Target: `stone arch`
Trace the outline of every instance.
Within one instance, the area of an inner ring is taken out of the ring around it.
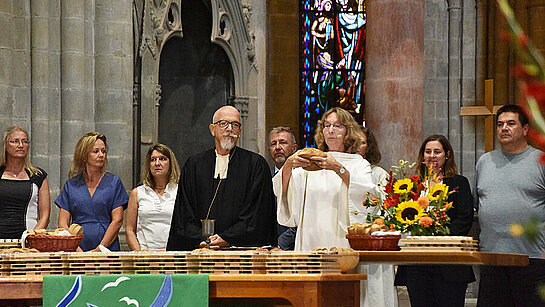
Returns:
[[[139,131],[135,131],[135,138],[139,144],[140,154],[140,159],[143,159],[146,149],[158,140],[158,118],[161,95],[161,89],[159,83],[159,67],[160,55],[167,40],[174,36],[183,37],[181,9],[181,0],[146,0],[142,16],[143,22],[142,34],[140,38],[139,53],[141,60],[141,66],[139,96],[140,100],[135,103],[138,107]],[[243,125],[247,118],[249,103],[256,103],[256,97],[249,90],[255,86],[256,73],[254,44],[250,29],[250,7],[237,1],[223,0],[202,0],[205,4],[210,6],[212,13],[212,24],[211,41],[217,44],[225,50],[231,64],[234,80],[234,95],[229,99],[229,103],[235,106],[241,112]],[[255,127],[244,126],[243,135],[239,143],[242,147],[246,145],[251,135],[246,131],[255,131]]]

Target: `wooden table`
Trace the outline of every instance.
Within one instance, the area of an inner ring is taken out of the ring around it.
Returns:
[[[258,274],[251,275],[209,275],[209,296],[211,301],[229,299],[230,303],[232,299],[243,300],[256,299],[279,303],[289,303],[295,306],[358,306],[360,299],[360,280],[365,279],[366,274],[341,274],[321,275],[307,274],[303,275],[281,274],[276,275]],[[10,304],[16,306],[21,306],[41,304],[42,296],[42,276],[34,277],[0,277],[0,305]]]
[[[360,262],[374,263],[405,264],[449,264],[472,265],[512,266],[526,266],[530,263],[528,255],[516,254],[492,253],[473,251],[458,251],[454,252],[444,251],[358,251],[360,258]]]

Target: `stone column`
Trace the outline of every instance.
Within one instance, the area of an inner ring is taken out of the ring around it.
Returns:
[[[11,33],[7,37],[12,39],[11,70],[11,86],[13,106],[12,107],[12,124],[16,124],[30,130],[31,114],[31,107],[30,86],[31,82],[30,73],[30,37],[28,29],[30,21],[29,3],[19,3],[13,2],[12,6],[11,25]]]
[[[383,158],[380,164],[388,168],[402,158],[414,162],[422,139],[424,58],[424,0],[407,1],[403,0],[369,0],[367,4],[367,37],[366,46],[367,50],[366,71],[366,102],[365,109],[367,126],[372,129],[379,143]]]
[[[59,22],[60,11],[59,2],[46,0],[32,0],[30,4],[30,14],[31,80],[31,112],[32,116],[31,127],[31,144],[32,163],[47,171],[50,190],[51,200],[54,200],[59,193],[65,178],[61,178],[60,173],[61,137],[60,133],[61,129],[60,78],[60,58],[59,53],[60,49]],[[50,223],[52,229],[57,224],[57,207],[53,205],[51,210]]]
[[[60,62],[59,51],[60,47],[59,26],[59,4],[46,0],[31,1],[31,22],[30,30],[32,58],[31,62],[32,96],[32,146],[33,162],[46,169],[49,174],[59,170],[60,166],[58,157],[60,148],[59,144],[60,136],[58,132],[60,128],[60,75],[59,68]],[[50,179],[50,186],[53,184]]]
[[[92,60],[86,53],[93,50],[94,39],[93,34],[90,12],[86,9],[86,5],[94,4],[94,1],[76,0],[61,0],[60,10],[61,46],[60,62],[61,72],[61,157],[61,181],[66,181],[75,146],[80,137],[85,133],[94,130],[94,104],[93,93],[89,89],[94,89],[94,81],[92,70],[94,64]]]
[[[11,118],[13,101],[11,87],[11,75],[13,44],[13,37],[14,33],[12,30],[13,27],[11,18],[12,2],[0,2],[0,23],[6,27],[0,27],[0,123],[2,130],[9,126]]]
[[[132,86],[133,82],[132,59],[132,16],[131,1],[127,0],[112,1],[108,0],[96,0],[94,29],[96,38],[95,43],[95,102],[96,110],[94,119],[97,130],[107,136],[109,148],[108,158],[109,162],[108,169],[121,178],[126,188],[130,189],[132,185],[132,105],[133,91]]]
[[[448,132],[446,136],[449,140],[453,148],[460,149],[461,145],[462,127],[459,113],[462,105],[462,95],[463,67],[462,49],[463,43],[462,6],[462,0],[448,0],[448,17],[449,23],[448,31],[449,35],[448,50],[448,112],[447,116],[449,117],[448,124]],[[455,161],[460,166],[461,155],[457,155]]]
[[[255,126],[248,124],[249,97],[239,97],[233,96],[229,98],[229,104],[235,107],[239,112],[241,116],[242,128],[241,134],[242,134],[237,143],[237,147],[238,146],[249,149],[247,147],[248,141],[253,134],[255,130]],[[255,150],[253,147],[249,150]]]

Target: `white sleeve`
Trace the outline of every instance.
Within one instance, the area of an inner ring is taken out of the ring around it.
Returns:
[[[348,189],[348,203],[349,225],[355,222],[364,223],[368,214],[374,214],[375,209],[367,208],[363,206],[363,202],[367,197],[367,193],[374,195],[381,195],[377,185],[372,182],[372,173],[370,164],[366,160],[362,160],[349,166],[350,176],[350,183]]]
[[[283,167],[273,178],[273,188],[277,201],[277,219],[279,224],[289,227],[294,227],[298,226],[303,208],[306,179],[306,172],[301,168],[293,169],[288,187],[287,193],[283,193],[282,188],[282,177]]]

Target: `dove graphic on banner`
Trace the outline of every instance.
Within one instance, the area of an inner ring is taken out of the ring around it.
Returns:
[[[128,297],[124,297],[120,299],[119,302],[123,301],[127,303],[127,305],[131,305],[132,304],[136,306],[137,307],[139,307],[139,302],[135,299],[131,299]]]
[[[104,286],[101,291],[102,292],[106,289],[110,287],[117,287],[121,282],[126,281],[131,279],[125,276],[121,276],[114,282],[110,282],[104,285]]]

